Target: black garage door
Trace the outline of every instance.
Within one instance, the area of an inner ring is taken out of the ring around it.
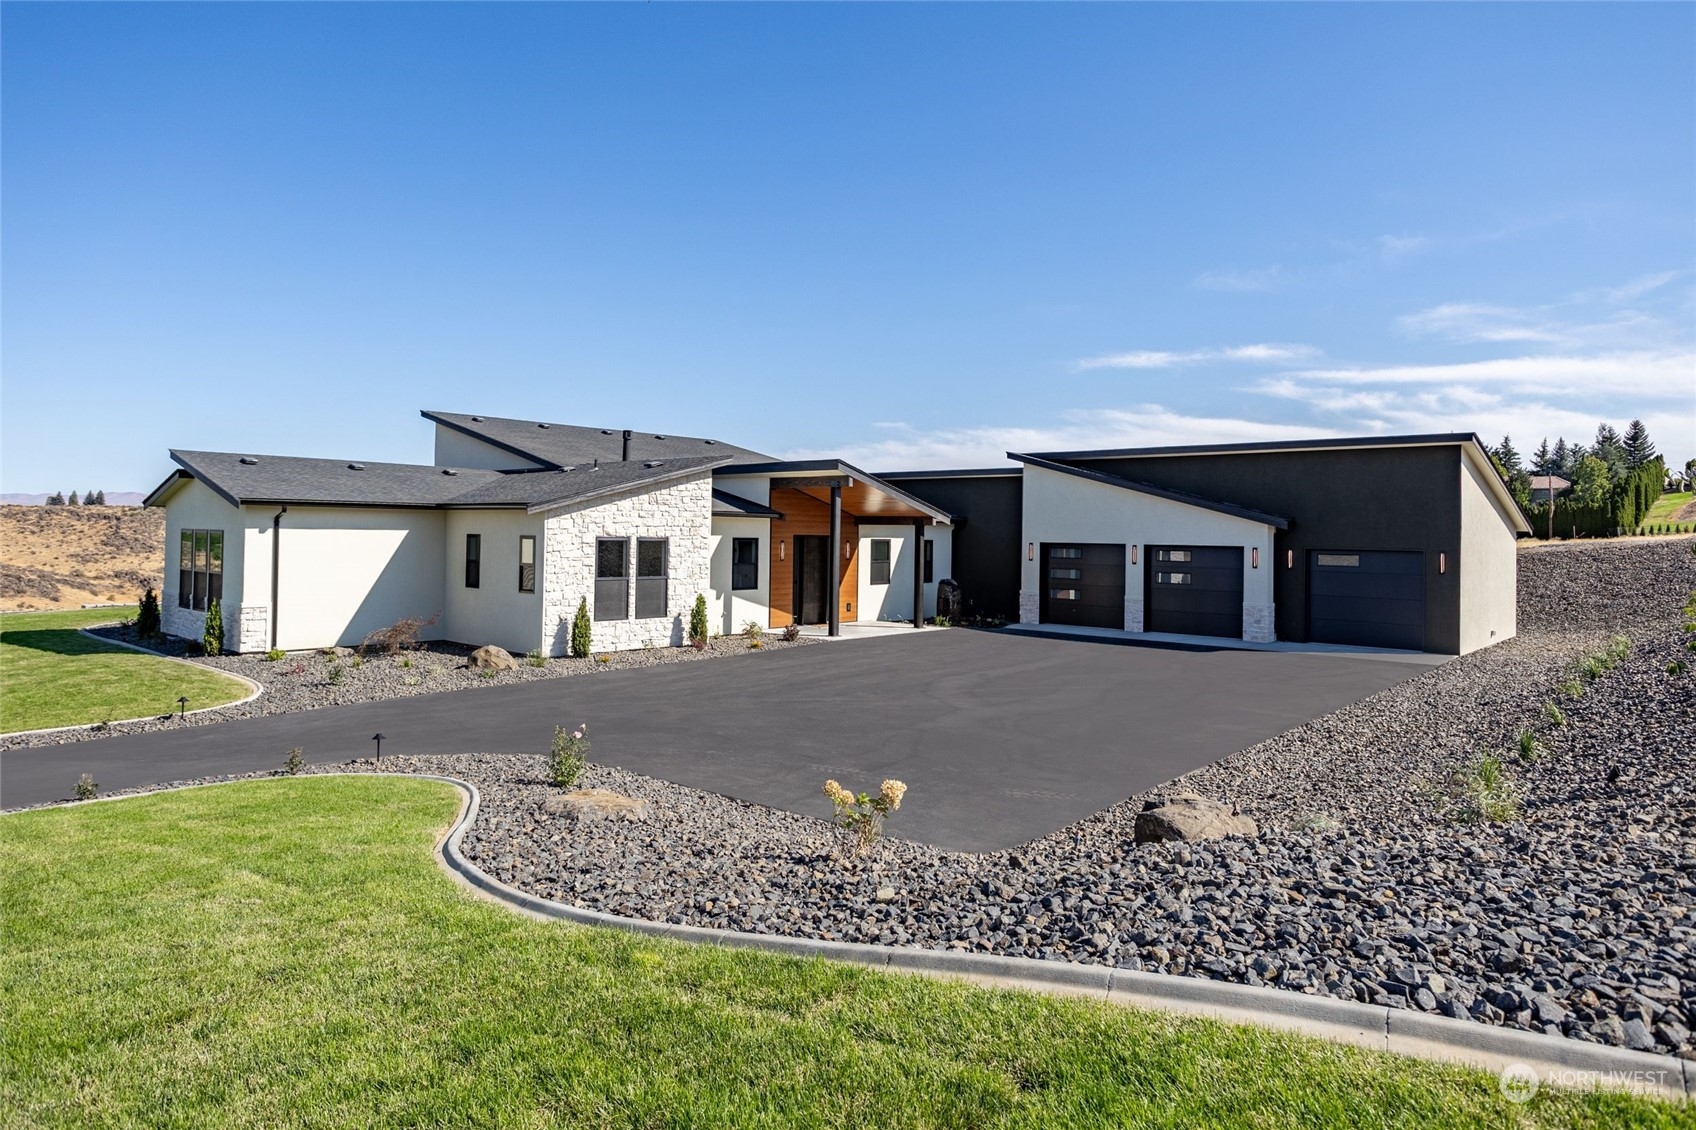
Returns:
[[[1145,630],[1152,631],[1240,638],[1242,634],[1242,611],[1244,548],[1240,546],[1148,546],[1145,568],[1147,579]]]
[[[1309,551],[1309,637],[1310,641],[1417,650],[1424,647],[1425,601],[1424,553],[1419,552]]]
[[[1040,619],[1046,623],[1124,629],[1125,547],[1121,544],[1044,544],[1042,548],[1043,572]]]

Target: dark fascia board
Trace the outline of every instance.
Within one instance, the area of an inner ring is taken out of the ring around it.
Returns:
[[[1217,454],[1221,455],[1351,448],[1429,446],[1464,444],[1469,441],[1483,446],[1477,434],[1468,432],[1389,436],[1215,444],[1032,453],[1041,458],[1057,461]]]
[[[931,480],[942,479],[995,477],[1018,478],[1022,470],[1016,466],[1007,467],[945,470],[880,472],[879,477],[886,480],[895,479]]]
[[[711,492],[714,504],[721,503],[735,513],[723,515],[783,520],[784,515],[770,507],[728,492],[715,489]]]
[[[783,461],[763,464],[735,464],[720,468],[714,474],[733,475],[755,475],[764,474],[778,476],[788,473],[832,472],[846,475],[872,484],[882,491],[923,512],[941,524],[953,524],[953,516],[937,507],[905,492],[880,478],[844,461],[827,459]]]
[[[426,419],[536,464],[543,470],[560,470],[562,465],[548,460],[451,420],[445,419],[431,410],[420,410],[420,415]]]
[[[728,457],[719,463],[709,463],[673,470],[647,478],[610,486],[585,494],[573,495],[529,505],[526,509],[532,514],[567,505],[573,505],[631,491],[646,490],[695,475],[713,473],[724,463],[730,462]]]
[[[172,493],[173,488],[185,480],[190,480],[195,477],[185,469],[179,468],[171,473],[144,498],[142,505],[146,507],[161,505],[165,495]]]
[[[169,457],[183,469],[174,477],[193,478],[198,479],[231,505],[238,508],[242,505],[242,501],[231,492],[203,473],[198,471],[176,450],[169,450]]]
[[[1171,490],[1140,482],[1055,462],[1042,457],[1009,452],[1009,457],[1025,464],[1047,470],[1061,473],[1203,509],[1287,530],[1290,524],[1288,519],[1249,508]]]

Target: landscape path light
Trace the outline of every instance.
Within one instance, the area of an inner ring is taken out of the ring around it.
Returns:
[[[186,696],[180,696],[177,701],[179,708],[179,720],[186,720],[186,705],[189,700]]]
[[[373,735],[373,740],[376,744],[376,764],[380,766],[382,741],[384,740],[384,735],[380,733]]]

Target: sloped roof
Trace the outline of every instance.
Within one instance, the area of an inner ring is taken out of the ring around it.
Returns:
[[[424,410],[422,417],[550,468],[589,463],[598,458],[603,463],[622,461],[622,430]],[[632,431],[630,462],[706,457],[725,457],[741,463],[770,461],[770,456],[714,439]]]
[[[157,505],[175,483],[185,478],[198,479],[232,504],[307,504],[415,508],[521,508],[536,510],[580,502],[640,486],[656,485],[722,465],[727,459],[710,457],[601,463],[545,471],[517,472],[280,456],[255,456],[232,453],[171,450],[171,458],[182,468],[147,497],[146,504]]]
[[[723,490],[713,489],[711,513],[716,516],[736,516],[781,519],[783,515],[770,507]]]
[[[1210,499],[1108,474],[1055,462],[1041,457],[1009,452],[1009,457],[1025,464],[1207,510],[1284,529],[1289,527],[1289,519],[1241,506]]]

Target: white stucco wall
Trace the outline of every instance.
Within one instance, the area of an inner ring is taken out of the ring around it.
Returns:
[[[765,519],[721,516],[711,519],[711,548],[710,585],[708,593],[710,630],[729,635],[741,631],[750,620],[770,628],[770,521]],[[759,539],[758,586],[750,590],[733,590],[731,562],[732,541],[737,538],[755,538]]]
[[[586,598],[593,612],[596,540],[601,537],[630,538],[627,618],[614,621],[594,621],[592,637],[594,651],[682,645],[686,638],[688,617],[697,595],[711,591],[712,522],[711,509],[712,473],[703,471],[695,476],[651,490],[624,493],[587,504],[548,512],[545,516],[543,619],[547,651],[555,656],[569,654],[571,622],[580,601]],[[668,606],[666,616],[635,620],[636,538],[663,537],[670,539]]]
[[[182,482],[166,501],[166,534],[164,576],[160,595],[162,629],[169,635],[198,641],[204,633],[204,611],[179,608],[180,533],[185,529],[222,530],[224,534],[223,593],[220,603],[226,648],[239,648],[242,635],[244,593],[252,593],[258,601],[268,604],[268,589],[254,589],[245,576],[247,515],[196,479]]]
[[[408,617],[429,618],[444,611],[444,513],[433,510],[291,506],[282,523],[277,644],[285,650],[358,645],[366,635]],[[270,592],[270,521],[275,507],[258,512],[264,532],[249,544],[264,543],[264,553],[249,554],[247,584],[261,584],[254,592]],[[419,633],[422,639],[443,639],[441,620]]]
[[[1244,638],[1268,641],[1273,637],[1273,526],[1026,464],[1023,469],[1023,500],[1020,609],[1022,621],[1036,622],[1043,564],[1040,549],[1043,542],[1068,542],[1101,544],[1242,546],[1244,578]],[[1126,554],[1126,630],[1142,631],[1145,555],[1139,552],[1135,565]],[[1260,549],[1260,568],[1251,568],[1251,549]],[[1037,547],[1036,560],[1026,550],[1033,542]]]
[[[497,470],[516,469],[535,469],[539,464],[440,424],[436,423],[434,465],[444,467]]]
[[[771,477],[767,475],[716,476],[712,485],[718,489],[730,494],[753,501],[762,505],[770,505]]]
[[[445,520],[443,576],[444,582],[442,637],[476,647],[493,643],[518,657],[545,646],[543,622],[543,571],[546,542],[543,518],[520,510],[447,510]],[[536,592],[524,593],[518,589],[520,536],[536,537]],[[480,587],[465,587],[465,551],[467,534],[481,535]]]
[[[1476,467],[1464,455],[1460,461],[1461,535],[1459,568],[1460,598],[1460,649],[1462,654],[1514,637],[1517,629],[1517,548],[1514,530]]]
[[[911,622],[915,541],[914,528],[910,523],[881,525],[863,523],[858,527],[860,536],[857,557],[860,621],[894,621]],[[927,526],[923,533],[924,540],[934,542],[932,581],[924,586],[923,615],[928,619],[936,614],[937,582],[951,576],[952,531],[949,527]],[[875,539],[888,539],[891,543],[891,580],[887,585],[872,585],[871,580],[871,555],[870,542]]]

